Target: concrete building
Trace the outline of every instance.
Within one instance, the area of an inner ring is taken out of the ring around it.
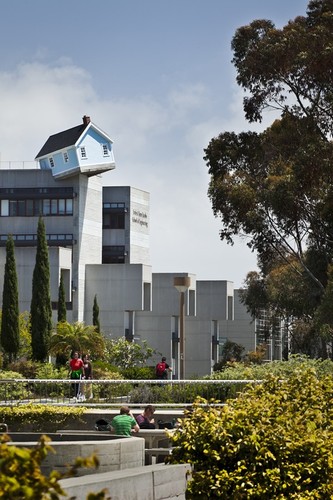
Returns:
[[[38,219],[41,214],[45,223],[50,256],[51,294],[54,323],[57,316],[57,301],[60,276],[64,278],[68,313],[67,318],[70,322],[81,321],[91,325],[94,296],[97,295],[100,312],[100,321],[104,334],[114,337],[125,336],[130,341],[138,342],[144,339],[172,362],[174,378],[179,378],[182,366],[181,349],[184,342],[185,356],[184,364],[186,377],[209,374],[214,363],[218,361],[221,347],[227,339],[240,343],[248,350],[254,350],[256,345],[255,325],[241,304],[231,281],[198,281],[193,273],[153,273],[150,264],[149,244],[150,216],[149,193],[133,187],[103,186],[102,174],[115,168],[112,140],[85,115],[82,124],[51,136],[36,156],[37,168],[0,168],[0,267],[5,268],[5,246],[8,234],[12,234],[15,242],[15,254],[19,285],[20,311],[30,310],[33,268],[35,264]],[[180,294],[174,286],[176,277],[187,278],[189,285],[184,294],[184,311],[180,306]],[[0,276],[0,291],[3,287],[3,272]]]

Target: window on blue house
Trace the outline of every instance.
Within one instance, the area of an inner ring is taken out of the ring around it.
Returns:
[[[54,168],[54,160],[52,156],[51,158],[50,156],[49,161],[51,168]]]
[[[69,160],[69,157],[67,152],[66,150],[63,154],[64,161],[66,164]]]
[[[108,144],[102,144],[103,156],[109,156],[109,151]]]
[[[84,147],[80,147],[80,151],[81,157],[82,159],[86,159],[87,157],[86,148]]]

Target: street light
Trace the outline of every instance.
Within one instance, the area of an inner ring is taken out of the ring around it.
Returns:
[[[179,325],[180,331],[180,379],[184,379],[185,375],[185,294],[186,290],[190,287],[191,281],[190,277],[174,277],[174,285],[176,289],[180,292],[180,315],[179,313],[180,323]]]

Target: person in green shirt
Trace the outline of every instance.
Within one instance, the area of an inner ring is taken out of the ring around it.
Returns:
[[[113,418],[111,425],[112,428],[115,432],[115,434],[119,435],[132,436],[132,430],[137,433],[140,429],[140,428],[128,406],[122,406],[120,409],[120,414]]]

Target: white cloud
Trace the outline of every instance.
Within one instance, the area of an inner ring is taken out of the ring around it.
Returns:
[[[80,123],[83,114],[87,114],[114,139],[115,154],[117,170],[105,176],[105,183],[131,185],[151,192],[151,248],[153,272],[187,271],[197,273],[200,279],[225,279],[234,280],[238,286],[245,277],[246,272],[254,268],[255,260],[244,244],[231,248],[219,241],[219,223],[214,218],[207,195],[209,177],[203,158],[203,150],[208,144],[209,140],[224,129],[234,129],[243,121],[242,112],[239,108],[239,96],[235,94],[230,110],[222,110],[211,117],[207,111],[212,105],[207,91],[203,85],[194,83],[187,86],[174,86],[162,100],[145,95],[135,100],[123,98],[119,100],[101,98],[94,88],[91,75],[83,69],[70,63],[67,58],[52,65],[37,62],[21,65],[12,73],[0,72],[0,146],[1,160],[32,160],[50,135]]]

